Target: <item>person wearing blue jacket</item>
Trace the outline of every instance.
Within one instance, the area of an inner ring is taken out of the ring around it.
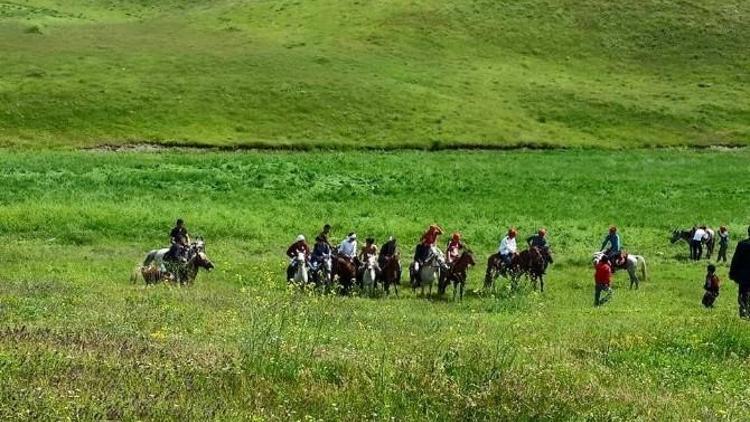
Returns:
[[[613,268],[622,264],[621,260],[621,239],[618,232],[617,227],[613,225],[609,229],[609,231],[602,244],[600,250],[603,251],[607,250],[607,255],[610,261],[613,265]],[[608,244],[609,248],[607,249]]]

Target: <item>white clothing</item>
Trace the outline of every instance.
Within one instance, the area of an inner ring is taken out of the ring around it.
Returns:
[[[504,255],[515,254],[517,251],[516,237],[510,238],[509,236],[505,236],[502,240],[498,251],[500,255]]]
[[[339,253],[348,257],[351,258],[355,257],[357,252],[357,240],[349,240],[347,239],[340,244],[338,248]]]
[[[707,235],[706,231],[700,228],[697,228],[695,232],[693,237],[693,241],[702,241],[705,237],[706,239]]]

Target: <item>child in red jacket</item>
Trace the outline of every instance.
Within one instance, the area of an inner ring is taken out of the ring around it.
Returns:
[[[612,291],[610,287],[612,272],[612,268],[607,257],[605,256],[595,265],[595,289],[594,306],[598,306],[602,305],[610,300],[612,295]],[[605,293],[603,297],[601,292]]]
[[[716,268],[712,263],[707,266],[707,274],[706,274],[704,287],[705,293],[702,300],[703,305],[707,308],[712,308],[715,301],[719,294],[719,289],[720,281],[717,275],[715,274]]]

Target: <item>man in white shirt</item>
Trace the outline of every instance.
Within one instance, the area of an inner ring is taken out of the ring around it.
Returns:
[[[506,236],[502,240],[498,252],[501,258],[506,266],[510,266],[512,258],[517,252],[516,237],[517,233],[515,229],[511,228]]]
[[[703,242],[707,235],[706,230],[701,227],[696,227],[698,228],[694,228],[693,237],[691,243],[691,256],[693,260],[700,260],[702,255],[702,249]]]
[[[356,234],[352,232],[347,237],[338,247],[338,251],[339,255],[347,257],[352,262],[356,256],[357,252],[357,238]]]

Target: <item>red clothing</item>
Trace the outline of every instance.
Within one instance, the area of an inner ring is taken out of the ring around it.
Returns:
[[[435,227],[430,227],[423,235],[421,240],[423,245],[430,246],[434,246],[437,241],[437,237],[443,232],[439,228]]]
[[[310,251],[309,247],[306,242],[303,240],[294,243],[287,249],[286,254],[289,258],[296,258],[298,253],[303,252],[307,258],[309,255],[309,251]]]
[[[714,274],[706,276],[705,285],[704,287],[706,291],[715,292],[719,292],[720,285],[720,281],[718,277]]]
[[[612,270],[609,264],[604,262],[601,262],[596,265],[595,277],[595,281],[597,285],[609,286],[611,282]]]

